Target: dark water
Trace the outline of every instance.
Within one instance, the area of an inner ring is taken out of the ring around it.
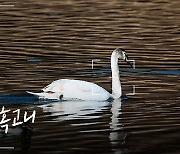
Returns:
[[[163,153],[180,154],[180,107],[179,103],[180,95],[180,44],[180,22],[180,18],[179,14],[180,2],[177,0],[162,0],[145,1],[141,0],[125,1],[118,1],[114,0],[110,1],[87,1],[81,0],[77,1],[71,0],[64,1],[56,0],[51,1],[45,0],[2,1],[0,3],[0,105],[12,110],[21,109],[21,117],[25,111],[31,112],[36,109],[36,119],[34,124],[32,124],[33,130],[29,132],[18,132],[5,135],[1,132],[0,139],[0,147],[12,146],[16,149],[10,150],[4,150],[0,149],[0,153],[43,153],[113,153],[117,154],[132,153]],[[136,66],[134,70],[121,61],[121,78],[123,93],[127,95],[129,99],[124,101],[119,100],[111,102],[88,102],[76,101],[54,102],[38,100],[32,96],[25,94],[28,91],[38,91],[45,86],[55,80],[62,78],[77,79],[90,81],[100,85],[111,92],[111,84],[110,55],[113,49],[118,47],[126,49],[131,60],[135,60]],[[12,118],[14,117],[12,112],[7,115]],[[94,67],[90,66],[94,60]],[[11,4],[15,6],[7,6]]]

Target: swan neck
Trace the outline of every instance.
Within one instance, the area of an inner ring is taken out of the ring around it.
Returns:
[[[112,95],[114,99],[116,99],[120,98],[122,94],[121,87],[119,72],[118,59],[118,57],[116,53],[114,51],[111,56],[111,63],[112,79]]]

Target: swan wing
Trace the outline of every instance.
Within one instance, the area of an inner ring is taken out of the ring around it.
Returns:
[[[53,81],[53,82],[42,89],[44,92],[55,92],[53,93],[58,92],[62,92],[64,88],[64,85],[67,84],[65,83],[69,81],[66,79],[61,79],[59,80]]]

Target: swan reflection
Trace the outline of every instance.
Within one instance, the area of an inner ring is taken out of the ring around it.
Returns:
[[[111,120],[110,124],[111,132],[109,136],[109,138],[112,144],[113,145],[118,144],[116,143],[121,142],[122,145],[125,142],[126,134],[123,133],[123,124],[121,122],[121,118],[119,117],[122,113],[121,108],[122,103],[121,99],[116,99],[118,100],[114,100],[112,103],[111,113],[112,112]]]
[[[44,112],[49,112],[52,114],[49,116],[53,116],[57,117],[52,120],[61,121],[67,120],[84,119],[90,119],[99,118],[100,116],[101,115],[96,115],[94,114],[100,112],[103,110],[109,107],[110,103],[110,102],[105,101],[101,102],[93,101],[61,101],[63,102],[58,102],[50,104],[41,105],[40,107],[42,107]]]
[[[111,120],[109,124],[109,131],[110,129],[109,139],[112,145],[116,145],[117,143],[121,142],[121,144],[125,143],[126,134],[124,133],[123,132],[123,125],[121,122],[120,115],[122,114],[121,107],[122,104],[121,99],[116,99],[118,100],[114,100],[111,102],[103,101],[105,102],[89,101],[66,101],[54,103],[50,104],[42,105],[41,106],[44,112],[48,112],[49,116],[51,116],[53,120],[57,121],[57,122],[69,120],[86,119],[93,119],[100,118],[102,117],[102,113],[105,111],[111,110]],[[87,123],[82,123],[84,124],[76,124],[78,125],[87,125]],[[95,130],[98,131],[103,131],[101,130]],[[99,122],[97,119],[97,123]],[[75,124],[71,124],[74,125],[76,125]]]

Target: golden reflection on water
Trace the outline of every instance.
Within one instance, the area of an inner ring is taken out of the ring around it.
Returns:
[[[179,26],[178,1],[133,1],[129,2],[123,1],[93,1],[89,2],[79,1],[53,1],[50,3],[47,1],[30,1],[13,1],[14,7],[1,7],[0,14],[0,36],[0,56],[1,86],[0,91],[13,93],[18,92],[22,92],[26,89],[31,89],[31,87],[40,88],[45,85],[58,78],[69,77],[81,79],[83,76],[77,76],[73,74],[82,70],[90,69],[92,59],[100,59],[101,63],[96,64],[96,68],[110,65],[109,60],[112,50],[117,47],[121,47],[127,49],[130,58],[136,60],[136,67],[160,69],[178,69],[180,64],[179,45],[179,34],[178,36]],[[34,59],[40,60],[38,62],[30,62]],[[10,4],[5,1],[1,4]]]

